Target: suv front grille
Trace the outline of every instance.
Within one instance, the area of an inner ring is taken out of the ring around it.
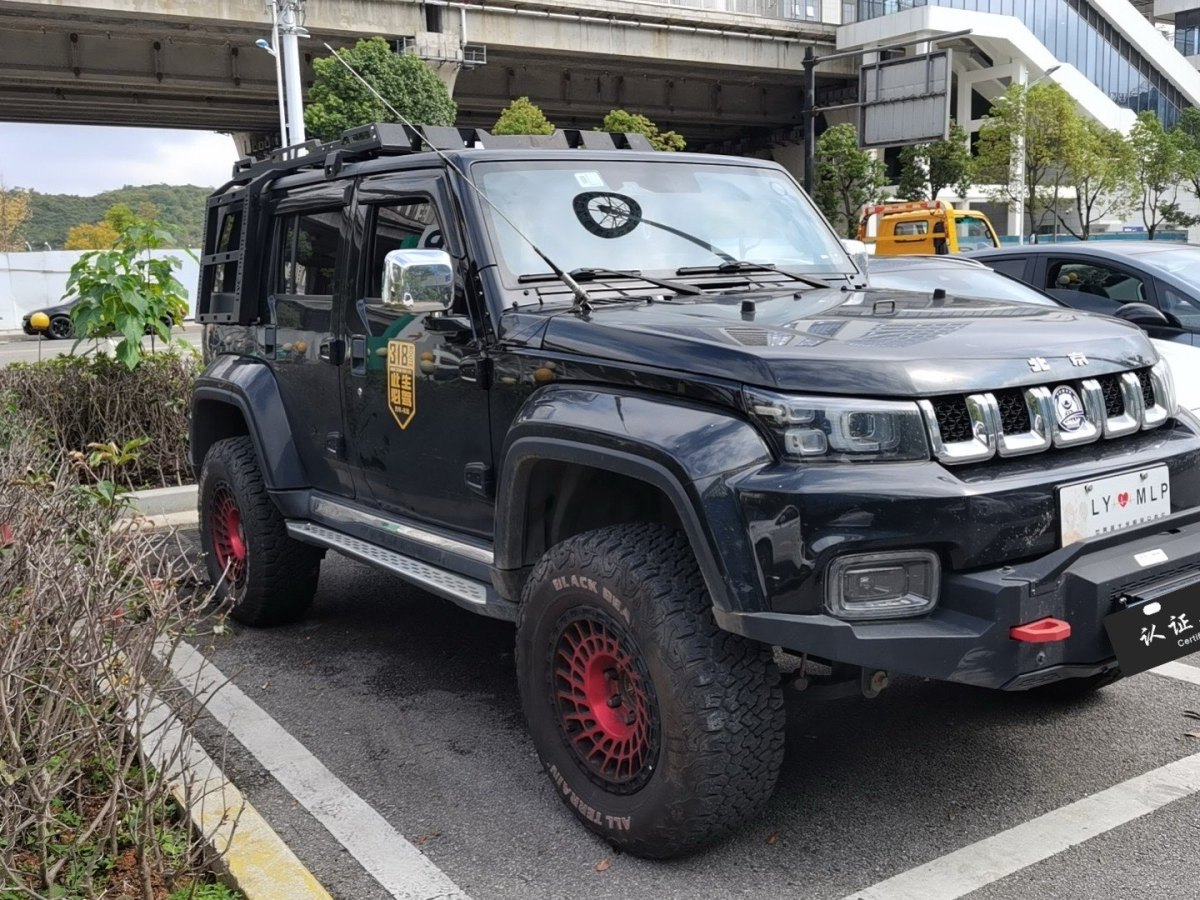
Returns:
[[[1043,385],[963,395],[952,395],[918,401],[925,419],[935,457],[945,463],[956,464],[984,461],[996,455],[1007,457],[1040,452],[1055,447],[1070,447],[1128,435],[1163,424],[1174,409],[1173,389],[1166,371],[1158,367]]]
[[[1119,375],[1105,375],[1098,378],[1104,399],[1106,415],[1112,417],[1121,415],[1124,411],[1124,400],[1121,388]]]

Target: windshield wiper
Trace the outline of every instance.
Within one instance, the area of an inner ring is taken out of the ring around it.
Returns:
[[[801,275],[778,267],[773,264],[736,260],[732,260],[713,266],[698,266],[684,267],[676,270],[676,276],[704,274],[728,274],[757,271],[777,273],[796,281],[807,284],[814,288],[827,289],[831,287],[829,283],[814,277]]]
[[[582,267],[570,270],[567,274],[578,282],[602,280],[612,278],[627,278],[641,281],[670,290],[678,295],[695,296],[702,294],[704,290],[693,285],[649,276],[635,270],[624,271],[601,268]],[[552,273],[537,273],[518,276],[518,283],[526,283],[549,280],[555,280],[559,277]]]

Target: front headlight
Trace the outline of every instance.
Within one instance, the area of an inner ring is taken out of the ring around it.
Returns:
[[[792,460],[863,461],[891,461],[924,460],[929,458],[929,448],[922,416],[916,404],[910,402],[815,396],[782,395],[756,389],[744,389],[747,409],[770,433],[781,455]]]

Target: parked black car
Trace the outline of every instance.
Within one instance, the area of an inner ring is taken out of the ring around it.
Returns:
[[[32,311],[22,318],[22,328],[27,335],[37,335],[38,331],[31,326],[30,319],[37,312],[41,312],[47,315],[50,321],[49,329],[45,333],[46,337],[53,339],[64,339],[72,337],[74,333],[71,317],[71,311],[78,301],[78,299],[64,302],[54,306]]]
[[[302,617],[314,599],[323,553],[331,549],[387,570],[477,613],[515,622],[515,669],[525,718],[555,793],[587,827],[628,851],[657,858],[687,852],[754,817],[773,791],[784,753],[783,697],[773,647],[794,654],[791,680],[875,697],[894,671],[988,688],[1082,695],[1152,663],[1135,649],[1116,658],[1113,640],[1132,638],[1152,597],[1168,615],[1200,568],[1200,434],[1178,412],[1169,370],[1137,327],[1073,310],[931,292],[872,291],[824,219],[781,166],[757,159],[653,151],[637,136],[571,131],[530,139],[453,129],[371,125],[327,145],[242,163],[208,202],[198,304],[207,364],[193,392],[190,445],[199,479],[200,530],[210,576],[241,622],[263,626]],[[1187,650],[1156,644],[1152,664]]]
[[[963,254],[1044,291],[1078,309],[1113,314],[1121,305],[1132,302],[1147,303],[1161,310],[1171,323],[1185,330],[1191,343],[1200,345],[1200,246],[1167,242],[1139,241],[1097,241],[1089,242],[1021,245]]]

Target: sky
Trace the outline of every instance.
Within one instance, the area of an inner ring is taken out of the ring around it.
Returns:
[[[44,193],[91,195],[123,186],[166,183],[215,187],[228,179],[237,154],[232,137],[210,132],[89,126],[0,123],[0,180],[5,188],[28,188]]]

